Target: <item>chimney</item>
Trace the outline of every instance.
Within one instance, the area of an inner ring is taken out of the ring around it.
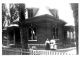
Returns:
[[[20,17],[19,21],[21,22],[25,20],[25,4],[19,4],[19,17]]]
[[[30,18],[34,17],[37,13],[39,9],[37,8],[27,8],[28,14],[28,18]]]
[[[31,8],[26,9],[28,10],[28,18],[34,17],[33,16],[33,9]]]

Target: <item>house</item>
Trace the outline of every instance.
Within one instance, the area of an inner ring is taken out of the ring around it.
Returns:
[[[9,45],[14,44],[16,48],[17,47],[20,47],[26,49],[31,46],[36,46],[43,45],[44,46],[46,40],[49,39],[49,40],[53,39],[53,36],[55,40],[58,39],[59,39],[59,45],[61,43],[65,44],[67,37],[67,28],[65,26],[66,22],[60,19],[55,17],[48,14],[46,14],[38,16],[33,17],[31,13],[32,12],[28,12],[31,14],[28,16],[30,18],[25,19],[24,10],[24,8],[19,8],[21,9],[20,12],[20,20],[15,22],[14,22],[7,27],[7,37],[9,41],[8,40]]]
[[[55,18],[54,17],[47,14],[44,15],[43,15],[31,18],[27,19],[24,21],[23,22],[22,26],[21,24],[20,26],[18,21],[17,24],[18,25],[12,25],[11,27],[11,25],[7,28],[8,32],[8,37],[10,41],[10,43],[13,43],[17,45],[17,46],[22,44],[26,46],[28,44],[29,45],[33,44],[32,45],[44,44],[47,38],[48,39],[50,40],[53,39],[54,36],[54,39],[59,39],[62,43],[64,40],[64,36],[65,38],[64,31],[64,25],[67,23],[59,19]]]

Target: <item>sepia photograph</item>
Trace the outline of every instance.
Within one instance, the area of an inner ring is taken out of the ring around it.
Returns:
[[[52,0],[42,1],[42,0],[40,1],[36,0],[38,1],[26,2],[27,1],[25,0],[25,2],[17,3],[11,3],[13,2],[9,3],[1,3],[2,11],[1,9],[2,15],[2,19],[1,17],[2,23],[2,55],[79,55],[79,39],[78,34],[79,34],[78,30],[79,24],[78,15],[78,11],[79,3],[71,3],[61,2],[57,2],[53,0],[52,2]]]

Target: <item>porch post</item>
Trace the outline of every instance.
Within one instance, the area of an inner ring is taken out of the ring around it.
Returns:
[[[7,32],[7,45],[9,48],[9,41],[10,43],[9,38],[9,32]]]
[[[55,40],[56,38],[56,26],[55,28]]]
[[[69,38],[71,38],[71,32],[69,30]]]
[[[14,46],[16,44],[15,41],[15,29],[14,31],[14,36],[13,34],[14,40]]]

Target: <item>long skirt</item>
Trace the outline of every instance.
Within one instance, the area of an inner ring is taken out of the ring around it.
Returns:
[[[50,50],[50,45],[51,44],[47,43],[45,48],[46,50]]]

